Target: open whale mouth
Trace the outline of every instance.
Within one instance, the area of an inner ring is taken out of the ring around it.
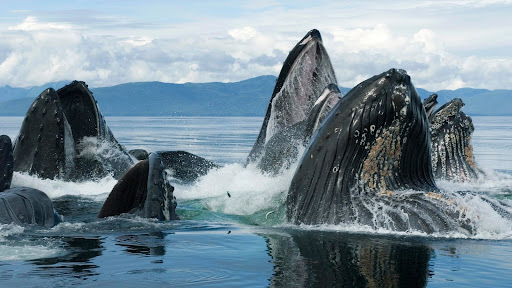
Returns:
[[[38,96],[29,109],[24,120],[14,148],[14,170],[24,172],[44,178],[53,179],[57,177],[67,180],[81,180],[93,177],[103,177],[110,173],[117,178],[134,163],[133,159],[128,155],[114,137],[101,113],[93,96],[84,82],[78,81],[73,82],[56,91],[51,88],[45,90]],[[112,150],[119,151],[120,157],[109,157],[109,159],[84,159],[87,157],[80,157],[82,144],[87,139],[96,139],[95,143],[108,142]]]
[[[285,82],[289,77],[290,72],[296,67],[297,60],[301,58],[301,55],[313,45],[318,42],[321,44],[322,40],[319,30],[313,29],[306,34],[303,38],[290,52],[283,64],[282,70],[281,70],[277,80],[271,98],[271,100],[281,91]]]
[[[287,145],[280,142],[284,139],[272,139],[285,134],[289,135],[296,140],[304,138],[304,123],[308,118],[318,98],[329,84],[337,85],[335,74],[327,52],[322,43],[322,39],[318,30],[313,29],[302,38],[291,51],[285,61],[275,85],[259,135],[248,157],[247,163],[260,163],[268,150],[272,153],[280,149],[295,150],[296,147],[282,148]],[[274,147],[267,150],[267,146]]]
[[[331,83],[336,83],[336,81],[330,61],[321,39],[320,33],[316,30],[311,30],[299,43],[292,51],[286,60],[275,87],[271,102],[272,109],[268,121],[265,138],[265,145],[276,134],[281,132],[282,130],[306,119],[314,104],[324,88]]]
[[[74,81],[72,83],[61,88],[57,92],[62,110],[71,128],[73,134],[73,138],[76,144],[85,137],[96,137],[100,136],[100,114],[94,98],[84,82]]]

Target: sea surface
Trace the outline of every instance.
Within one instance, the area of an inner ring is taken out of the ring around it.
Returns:
[[[128,149],[142,148],[149,151],[170,150],[185,150],[221,164],[221,168],[210,173],[189,186],[175,185],[180,221],[162,222],[125,215],[98,220],[96,216],[116,181],[112,177],[81,183],[45,180],[19,173],[14,173],[13,186],[30,186],[45,191],[52,199],[58,212],[64,216],[64,222],[51,229],[0,224],[0,287],[295,287],[512,287],[512,222],[490,213],[481,202],[469,199],[467,205],[479,220],[476,234],[470,237],[456,233],[428,235],[418,232],[400,233],[354,225],[293,226],[285,222],[284,200],[294,171],[286,171],[279,177],[265,176],[252,167],[244,167],[245,160],[258,134],[263,119],[259,117],[107,117],[107,123],[120,143]],[[477,163],[488,176],[473,183],[437,182],[441,189],[453,191],[471,191],[512,202],[512,117],[473,117],[475,130],[472,141]],[[6,134],[15,140],[24,117],[0,117],[0,134]]]

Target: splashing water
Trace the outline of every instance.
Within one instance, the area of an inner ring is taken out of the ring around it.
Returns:
[[[205,210],[220,213],[222,219],[231,219],[229,215],[239,216],[251,223],[268,226],[289,226],[285,221],[287,192],[297,165],[296,161],[292,168],[283,170],[276,176],[271,176],[262,172],[255,165],[243,166],[239,164],[229,164],[214,170],[199,179],[191,185],[174,184],[179,208]],[[491,206],[492,199],[497,197],[510,206],[499,206],[509,213],[512,213],[511,189],[512,185],[512,175],[486,170],[486,177],[470,182],[437,181],[442,193],[454,201],[456,206],[464,210],[465,218],[471,220],[474,230],[472,235],[456,232],[428,234],[420,231],[410,230],[406,232],[398,232],[386,227],[371,227],[361,224],[355,223],[332,225],[300,225],[298,229],[322,230],[366,233],[408,235],[436,237],[485,239],[512,239],[512,219],[505,218]],[[13,186],[24,186],[31,187],[44,191],[52,199],[67,196],[77,196],[102,203],[117,182],[111,175],[96,181],[72,182],[44,179],[22,173],[15,172],[13,178]],[[379,208],[374,217],[386,217],[387,213],[397,213],[396,208],[375,202],[374,206]],[[23,228],[16,225],[3,227],[1,237],[8,236],[11,232],[15,234],[23,233]],[[81,230],[83,226],[77,227],[74,222],[72,230]],[[56,226],[66,230],[67,225],[63,224]],[[463,193],[459,191],[470,191],[473,193]]]
[[[58,240],[44,238],[39,240],[21,239],[17,239],[17,236],[25,232],[26,228],[13,224],[0,224],[0,261],[24,260],[28,260],[52,257],[62,254],[64,250],[58,247],[59,245]],[[12,239],[16,239],[16,241],[12,241]]]
[[[459,221],[469,223],[474,233],[469,234],[455,231],[427,233],[423,231],[412,229],[403,232],[392,229],[393,225],[391,214],[408,217],[407,213],[374,198],[364,200],[367,208],[371,209],[377,224],[377,219],[381,220],[378,226],[370,226],[358,223],[356,219],[354,223],[303,225],[296,226],[285,223],[281,226],[295,229],[345,232],[369,234],[386,234],[443,238],[483,239],[494,240],[512,239],[512,197],[511,193],[512,181],[512,176],[490,170],[486,170],[486,177],[477,179],[472,182],[464,182],[438,181],[438,185],[441,190],[439,195],[457,209],[462,212]],[[432,205],[439,205],[435,198],[425,197],[422,201],[427,201]],[[414,191],[401,191],[400,194],[404,195],[418,193]],[[388,223],[382,219],[389,219]]]
[[[117,182],[117,180],[110,176],[94,181],[95,180],[80,182],[71,182],[60,180],[42,179],[35,176],[29,175],[26,173],[14,172],[12,183],[12,187],[19,187],[23,186],[38,189],[44,192],[52,199],[68,195],[78,196],[98,201],[104,201],[108,196],[108,195]]]
[[[285,204],[287,190],[293,176],[294,168],[288,169],[277,176],[273,177],[263,173],[255,165],[251,165],[244,167],[239,164],[230,164],[212,171],[207,175],[201,178],[192,186],[176,186],[175,192],[178,202],[190,200],[200,200],[202,207],[209,210],[226,214],[249,216],[264,213],[266,216],[264,220],[268,219],[270,214],[274,213],[273,217],[277,215],[278,211],[282,210]]]
[[[6,237],[16,234],[20,234],[24,232],[25,228],[14,224],[0,224],[0,242],[5,240]]]
[[[100,163],[105,171],[118,177],[132,165],[138,161],[135,158],[127,153],[117,144],[107,140],[101,140],[95,137],[84,137],[77,145],[78,154],[76,159],[81,159],[92,160]]]

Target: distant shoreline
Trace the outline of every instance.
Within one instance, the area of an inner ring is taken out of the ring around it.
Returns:
[[[219,82],[178,84],[157,82],[140,82],[123,84],[107,87],[91,88],[103,115],[108,116],[135,117],[264,117],[275,84],[276,76],[270,75],[265,75],[238,82],[226,83]],[[461,98],[465,104],[463,111],[469,116],[512,116],[512,90],[490,90],[482,89],[462,88],[455,90],[445,90],[437,91],[439,106],[455,98]],[[58,89],[71,81],[60,81],[36,87],[24,88],[0,87],[0,116],[24,116],[35,98],[47,87]],[[421,88],[417,88],[418,93],[423,100],[433,93]],[[347,93],[351,88],[339,87],[343,94]]]

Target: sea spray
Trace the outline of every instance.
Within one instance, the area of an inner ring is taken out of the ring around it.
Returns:
[[[41,179],[36,176],[32,176],[25,173],[14,172],[13,176],[12,187],[18,187],[23,186],[38,189],[44,192],[52,199],[68,195],[84,197],[97,201],[104,201],[108,196],[108,195],[117,182],[118,181],[111,176],[105,177],[96,181],[93,180],[81,182],[71,182],[60,180]]]
[[[445,180],[437,180],[436,183],[441,190],[454,192],[461,191],[470,191],[476,193],[484,193],[493,196],[500,197],[508,197],[512,200],[512,175],[496,171],[489,168],[483,168],[484,176],[469,181],[461,182],[456,182]]]
[[[19,236],[28,230],[23,227],[13,224],[0,224],[0,261],[27,260],[47,258],[62,254],[63,249],[59,248],[59,241],[51,238],[33,239],[19,238]]]
[[[200,200],[204,209],[206,209],[227,214],[250,216],[263,213],[263,220],[268,220],[269,217],[275,218],[279,211],[284,209],[287,190],[296,167],[285,170],[277,176],[270,176],[264,173],[253,165],[249,165],[245,167],[239,164],[229,164],[221,168],[214,170],[207,175],[200,178],[193,186],[177,185],[175,191],[178,203],[189,200]]]

